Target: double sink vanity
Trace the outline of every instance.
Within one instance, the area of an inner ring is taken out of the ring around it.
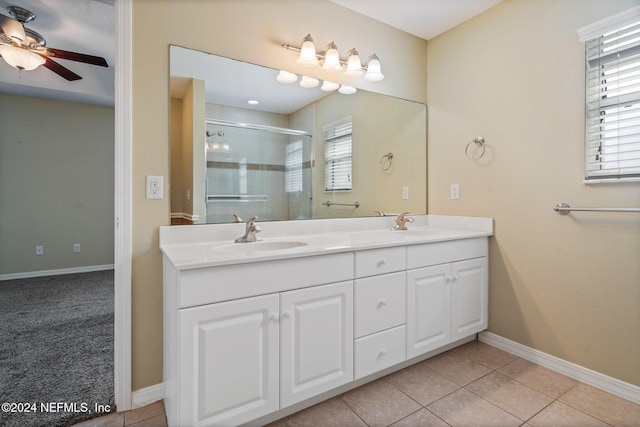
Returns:
[[[245,231],[245,224],[230,224],[160,227],[160,237],[164,274],[164,375],[166,416],[170,426],[262,425],[468,341],[487,327],[488,273],[488,237],[494,234],[492,219],[429,215],[416,215],[407,230],[391,230],[395,217],[291,221],[258,223],[262,241],[234,243]]]

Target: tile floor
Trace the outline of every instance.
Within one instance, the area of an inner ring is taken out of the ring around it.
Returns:
[[[268,427],[354,427],[363,426],[424,427],[470,426],[513,427],[585,427],[596,426],[640,427],[640,405],[633,403],[579,382],[480,342],[474,341],[414,365],[270,424]],[[76,427],[130,426],[143,427],[167,426],[162,401],[146,407],[122,413],[117,413],[76,425]]]

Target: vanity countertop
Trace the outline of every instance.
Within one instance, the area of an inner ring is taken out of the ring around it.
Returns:
[[[244,234],[245,224],[228,224],[177,226],[160,227],[160,248],[164,255],[177,270],[181,270],[330,254],[335,253],[481,237],[493,236],[493,221],[489,218],[461,217],[432,215],[415,215],[413,223],[407,224],[408,230],[390,231],[395,217],[380,217],[349,219],[335,219],[256,223],[262,230],[258,236],[264,240],[260,242],[234,243],[234,239]]]

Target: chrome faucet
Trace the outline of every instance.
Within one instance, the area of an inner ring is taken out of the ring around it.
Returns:
[[[408,217],[409,212],[405,212],[400,214],[399,214],[395,221],[396,225],[391,229],[392,231],[399,230],[407,230],[406,225],[407,222],[411,223],[414,221],[413,218]]]
[[[248,220],[246,224],[245,234],[239,238],[235,239],[235,243],[241,243],[261,241],[262,239],[257,237],[256,234],[260,232],[261,228],[256,225],[255,222],[258,219],[257,216],[254,216]]]

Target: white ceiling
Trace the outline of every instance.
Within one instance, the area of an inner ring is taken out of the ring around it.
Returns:
[[[414,35],[421,38],[428,40],[466,21],[501,2],[503,0],[329,0],[335,3]]]
[[[114,0],[0,0],[0,14],[8,16],[7,6],[14,5],[25,8],[36,14],[36,19],[25,26],[39,33],[45,38],[49,47],[104,57],[110,66],[106,68],[65,60],[57,60],[61,64],[82,76],[82,80],[69,82],[44,67],[20,73],[0,59],[0,93],[8,93],[106,105],[113,105],[114,96],[115,25]],[[465,21],[503,0],[330,0],[338,4],[427,40]]]

